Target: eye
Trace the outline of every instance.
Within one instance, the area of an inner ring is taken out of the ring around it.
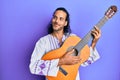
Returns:
[[[63,21],[65,19],[61,17],[60,16],[60,20]]]
[[[57,19],[57,18],[54,14],[53,19]]]

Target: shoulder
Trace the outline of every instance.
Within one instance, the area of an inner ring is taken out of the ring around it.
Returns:
[[[78,35],[74,33],[70,33],[69,36],[73,36],[80,37]]]
[[[43,44],[47,43],[50,37],[51,37],[49,33],[48,35],[41,37],[37,42],[37,44]]]
[[[70,36],[78,36],[76,34],[72,33],[70,33]]]
[[[69,36],[75,36],[80,38],[77,34],[71,33],[70,32]]]

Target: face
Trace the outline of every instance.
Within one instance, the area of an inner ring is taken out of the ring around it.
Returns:
[[[53,16],[52,21],[53,30],[56,31],[63,31],[64,27],[67,25],[66,16],[67,16],[65,12],[61,10],[57,10]]]

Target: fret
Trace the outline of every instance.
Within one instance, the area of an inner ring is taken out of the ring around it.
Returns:
[[[79,56],[80,54],[80,52],[83,47],[89,42],[89,40],[93,38],[92,34],[91,36],[91,31],[95,29],[93,27],[82,39],[74,48],[76,50],[77,50]],[[105,24],[108,19],[105,15],[96,25],[97,28],[101,29],[104,24]]]

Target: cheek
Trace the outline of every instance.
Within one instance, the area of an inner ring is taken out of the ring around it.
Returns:
[[[54,18],[52,18],[52,23],[55,23],[56,21],[56,19]]]
[[[61,24],[61,25],[66,26],[64,22],[62,23]]]
[[[54,21],[56,20],[52,19],[52,23],[56,22]]]

